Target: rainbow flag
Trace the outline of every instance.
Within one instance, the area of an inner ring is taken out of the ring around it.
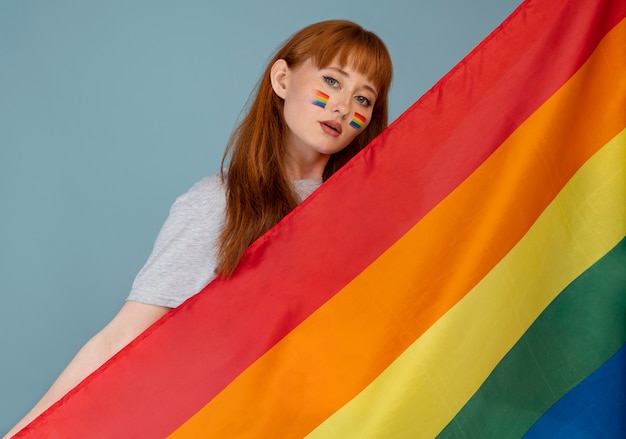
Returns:
[[[315,96],[312,101],[313,104],[322,108],[325,108],[328,102],[329,97],[330,96],[325,93],[319,90],[317,90]]]
[[[356,129],[361,129],[366,120],[365,116],[364,116],[357,112],[356,111],[349,125]]]
[[[250,247],[234,277],[216,281],[154,325],[20,433],[19,438],[292,438],[623,437],[626,427],[626,63],[626,2],[622,1],[531,0],[523,3],[509,18],[368,147],[293,212]]]

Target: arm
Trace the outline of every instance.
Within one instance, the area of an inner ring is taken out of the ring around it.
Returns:
[[[225,205],[225,197],[220,178],[217,174],[201,181],[175,202],[165,223],[160,232],[151,255],[133,283],[129,299],[109,324],[85,344],[43,397],[35,406],[3,439],[7,439],[24,427],[157,320],[180,303],[197,292],[215,276],[215,242],[220,231]],[[167,299],[158,306],[139,303],[145,301],[154,301],[156,292]]]
[[[5,435],[3,439],[8,439],[29,423],[74,387],[116,353],[172,308],[150,305],[132,301],[127,301],[109,324],[108,324],[84,345],[59,376],[42,398],[24,418],[20,421]]]

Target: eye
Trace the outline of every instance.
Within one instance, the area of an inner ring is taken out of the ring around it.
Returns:
[[[369,99],[363,96],[358,96],[354,99],[361,105],[368,107],[372,104],[371,103]]]
[[[340,85],[339,82],[334,78],[329,76],[325,76],[323,77],[327,84],[334,88],[340,87],[338,86]]]

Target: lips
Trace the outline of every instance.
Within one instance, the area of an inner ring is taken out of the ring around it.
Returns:
[[[341,124],[331,120],[326,120],[328,121],[321,121],[320,124],[324,132],[334,137],[338,137],[342,133],[342,129]]]

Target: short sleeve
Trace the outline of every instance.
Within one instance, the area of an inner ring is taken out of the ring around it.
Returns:
[[[215,277],[216,259],[216,243],[223,221],[225,200],[219,182],[211,181],[212,177],[206,179],[196,184],[189,192],[182,196],[172,205],[168,217],[159,233],[147,262],[135,278],[128,300],[174,308],[198,292]]]

